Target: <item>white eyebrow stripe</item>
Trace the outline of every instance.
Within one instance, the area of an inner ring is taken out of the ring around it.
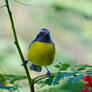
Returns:
[[[43,32],[42,28],[40,31],[41,32]]]

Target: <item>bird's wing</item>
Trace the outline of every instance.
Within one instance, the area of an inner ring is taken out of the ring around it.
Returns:
[[[53,44],[53,45],[55,49],[55,45],[53,41],[50,42]]]
[[[30,49],[30,48],[32,45],[36,40],[33,40],[30,44],[28,49]]]

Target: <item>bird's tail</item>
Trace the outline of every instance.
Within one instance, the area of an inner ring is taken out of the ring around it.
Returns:
[[[30,66],[30,69],[36,71],[37,72],[41,72],[42,68],[43,67],[33,64]]]

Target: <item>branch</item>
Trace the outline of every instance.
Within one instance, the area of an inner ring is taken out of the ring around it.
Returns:
[[[2,8],[6,6],[7,5],[2,5],[4,6],[0,6],[0,8]]]
[[[9,15],[12,28],[14,38],[15,44],[16,46],[22,61],[23,63],[25,61],[24,57],[20,48],[17,37],[14,23],[11,10],[10,9],[8,1],[9,0],[5,0],[7,9]],[[32,80],[29,73],[27,66],[25,64],[24,68],[27,75],[30,88],[30,91],[33,92],[34,92],[34,83],[33,85]]]
[[[33,79],[33,82],[36,83],[39,81],[48,77],[54,76],[59,72],[55,73],[51,73],[51,75],[49,76],[46,74],[41,75]]]
[[[49,76],[46,75],[48,74],[44,74],[37,77],[31,80],[35,83],[34,84],[43,79],[48,78],[46,77],[52,77],[53,75],[53,77],[57,75],[59,72],[54,72],[56,73],[51,73],[51,75]],[[78,76],[75,74],[73,75],[71,76]],[[62,71],[61,73],[63,73]],[[69,73],[68,71],[67,73]]]

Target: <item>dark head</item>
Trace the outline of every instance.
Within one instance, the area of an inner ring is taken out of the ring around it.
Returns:
[[[46,42],[51,43],[50,33],[48,29],[44,28],[43,28],[41,29],[40,30],[40,31],[37,36],[35,40],[42,42]]]

